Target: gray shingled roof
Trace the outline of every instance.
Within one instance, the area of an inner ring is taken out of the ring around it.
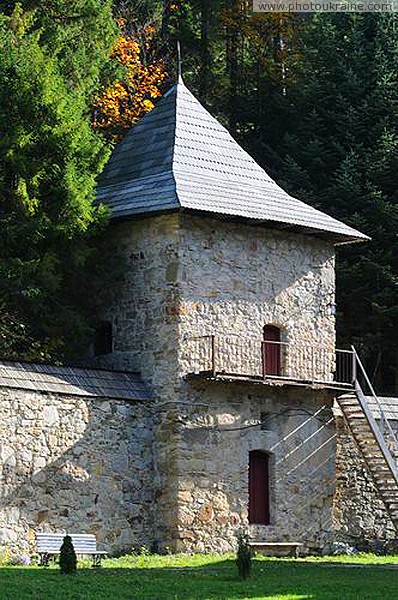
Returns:
[[[103,397],[130,400],[148,400],[150,395],[145,385],[137,374],[75,367],[65,367],[17,362],[0,361],[0,388],[13,388],[43,392],[49,392],[90,397]]]
[[[113,218],[129,218],[136,215],[183,209],[263,223],[269,226],[291,229],[323,236],[337,243],[366,240],[367,236],[292,197],[273,181],[261,167],[245,152],[222,125],[204,108],[183,83],[179,82],[169,90],[152,111],[143,117],[130,131],[115,149],[99,179],[97,193],[98,201],[108,204]]]

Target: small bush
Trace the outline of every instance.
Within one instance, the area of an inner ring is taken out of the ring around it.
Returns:
[[[60,550],[59,564],[61,572],[65,574],[75,574],[77,567],[77,560],[71,537],[66,535],[63,540]]]
[[[242,531],[238,533],[237,538],[238,544],[236,562],[238,568],[239,574],[242,579],[246,579],[250,576],[252,563],[252,554],[251,549],[249,545],[249,537],[247,533]]]

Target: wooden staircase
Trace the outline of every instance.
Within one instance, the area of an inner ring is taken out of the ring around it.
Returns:
[[[372,475],[380,496],[395,527],[398,532],[398,468],[397,464],[398,452],[398,441],[385,416],[378,400],[370,383],[369,384],[381,413],[381,418],[378,423],[375,419],[369,407],[364,394],[356,378],[354,384],[354,391],[343,395],[337,399],[347,424],[353,436]]]

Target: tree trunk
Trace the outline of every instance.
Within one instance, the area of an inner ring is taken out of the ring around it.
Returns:
[[[167,40],[169,36],[169,30],[170,10],[170,6],[171,0],[163,0],[162,22],[161,31],[161,35],[163,40]]]
[[[201,98],[207,99],[209,88],[211,63],[210,48],[209,46],[210,40],[209,32],[211,15],[211,0],[201,0],[201,21],[200,25],[201,39],[200,56],[201,60],[200,81]]]
[[[229,115],[229,128],[231,133],[235,134],[237,130],[238,114],[237,116],[238,108],[237,96],[238,94],[238,83],[239,79],[238,72],[238,55],[239,35],[236,27],[227,27],[227,71],[229,78],[228,103]]]

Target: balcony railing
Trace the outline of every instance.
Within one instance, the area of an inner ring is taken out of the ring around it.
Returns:
[[[255,338],[226,335],[218,336],[210,335],[189,339],[186,346],[184,359],[189,373],[230,376],[265,380],[274,379],[298,381],[303,382],[336,383],[352,385],[355,375],[355,366],[354,355],[351,350],[337,350],[315,345],[298,345],[285,342],[265,341]]]

